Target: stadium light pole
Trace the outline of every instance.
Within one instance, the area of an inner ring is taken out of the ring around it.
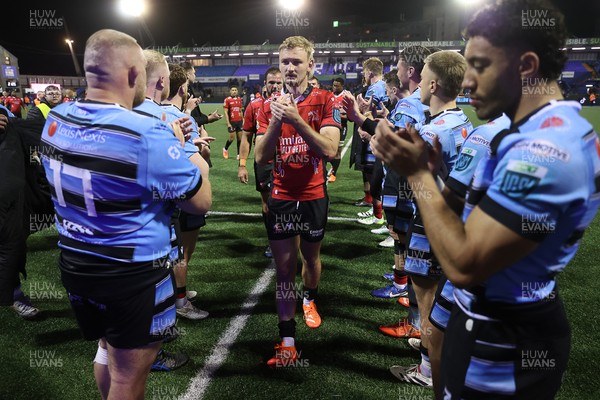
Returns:
[[[73,45],[74,41],[68,38],[64,40],[68,45],[73,62],[75,68],[75,72],[78,77],[82,76],[82,73],[80,67],[78,63],[73,49]]]

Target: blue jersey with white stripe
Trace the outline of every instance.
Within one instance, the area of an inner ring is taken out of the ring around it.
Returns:
[[[379,80],[369,86],[365,94],[365,99],[372,98],[372,104],[380,108],[380,103],[386,103],[389,99],[387,95],[385,82],[383,80]]]
[[[425,111],[429,108],[420,102],[420,90],[419,88],[410,95],[398,101],[395,107],[388,116],[388,119],[393,123],[395,127],[401,128],[405,128],[407,124],[412,124],[418,131],[425,123]]]
[[[383,190],[382,195],[383,206],[387,213],[392,211],[395,215],[394,224],[395,231],[401,233],[406,233],[408,229],[411,219],[414,213],[415,207],[411,199],[412,195],[405,177],[400,177],[384,163],[384,179],[382,185]],[[401,99],[397,102],[395,107],[388,116],[388,120],[393,123],[395,127],[402,128],[406,128],[407,124],[412,124],[416,129],[420,129],[426,120],[425,111],[429,108],[420,102],[420,89],[418,88],[410,95]],[[395,194],[386,192],[386,184],[388,179],[398,186]]]
[[[451,171],[458,157],[458,152],[464,140],[462,135],[463,129],[469,133],[472,129],[472,125],[467,117],[459,108],[443,111],[431,117],[428,123],[421,128],[419,132],[422,138],[432,144],[434,139],[437,135],[442,146],[442,153],[443,161],[448,171]],[[410,224],[407,240],[407,248],[405,264],[405,270],[410,273],[425,276],[440,276],[442,272],[438,261],[433,253],[428,239],[425,232],[421,215],[414,199],[416,209]],[[421,190],[413,190],[414,196],[428,196]],[[454,132],[460,132],[459,140]]]
[[[432,144],[435,136],[438,137],[442,146],[442,153],[443,161],[449,171],[451,171],[458,157],[459,152],[465,137],[472,131],[473,127],[467,116],[458,108],[446,110],[431,117],[427,124],[422,127],[419,131],[422,138]]]
[[[547,297],[555,287],[555,277],[575,255],[584,231],[593,219],[600,204],[600,164],[598,138],[591,125],[579,115],[581,107],[577,102],[565,101],[551,101],[522,123],[511,128],[512,134],[506,135],[498,145],[492,145],[492,153],[479,164],[467,196],[467,202],[462,219],[466,221],[473,207],[478,205],[484,212],[521,236],[540,243],[535,250],[512,265],[492,275],[485,283],[485,298],[490,301],[509,303],[527,303],[539,301]]]
[[[511,121],[505,114],[504,114],[472,130],[466,138],[461,148],[460,154],[445,184],[461,197],[464,198],[469,185],[470,184],[478,164],[490,151],[490,143],[497,134],[510,127]]]
[[[186,141],[184,145],[184,149],[188,158],[194,154],[198,152],[198,147],[194,144],[193,140],[200,137],[198,133],[198,126],[195,120],[180,110],[175,106],[171,104],[161,104],[161,108],[166,112],[167,116],[166,122],[169,123],[177,119],[187,117],[191,120],[192,124],[192,129],[190,138]]]
[[[40,151],[47,178],[50,184],[56,212],[60,247],[74,251],[128,263],[151,261],[165,256],[170,250],[170,218],[174,208],[172,200],[189,198],[198,190],[201,184],[201,173],[184,155],[183,149],[169,126],[157,119],[137,114],[118,105],[89,101],[63,103],[49,113],[43,132]]]

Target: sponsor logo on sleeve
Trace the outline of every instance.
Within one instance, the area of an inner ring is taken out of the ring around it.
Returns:
[[[180,158],[181,154],[180,150],[175,145],[171,145],[168,150],[168,155],[174,160],[176,160]]]
[[[553,142],[546,140],[531,140],[518,143],[515,147],[517,149],[525,149],[529,154],[524,155],[532,158],[525,161],[540,162],[553,162],[557,160],[568,162],[570,161],[570,153],[559,147]]]
[[[454,168],[455,170],[460,172],[466,170],[469,166],[476,155],[477,154],[477,150],[469,148],[463,148],[461,153],[456,163]]]
[[[340,110],[337,108],[333,108],[333,119],[337,124],[341,124],[341,119]]]
[[[428,139],[432,140],[437,136],[434,132],[430,131],[425,131],[421,133],[421,136]]]
[[[480,135],[472,135],[469,139],[469,141],[475,144],[484,146],[489,148],[490,144],[490,141],[485,139],[485,138]]]
[[[507,166],[500,188],[501,192],[513,199],[521,199],[525,197],[535,189],[539,184],[541,180],[547,173],[548,169],[545,167],[523,161],[515,160],[510,160]]]

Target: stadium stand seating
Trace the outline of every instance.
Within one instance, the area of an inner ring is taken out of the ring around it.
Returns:
[[[258,74],[262,76],[266,70],[271,66],[267,64],[262,64],[260,65],[243,65],[238,68],[233,75],[236,76],[247,76],[251,74]]]
[[[206,66],[199,67],[195,67],[196,71],[196,77],[205,77],[228,76],[233,76],[235,71],[238,67],[235,65],[228,65],[224,66],[212,66],[204,67]]]

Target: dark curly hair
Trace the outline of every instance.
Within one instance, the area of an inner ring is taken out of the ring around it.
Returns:
[[[463,33],[464,38],[479,36],[486,38],[495,47],[511,48],[521,52],[532,51],[536,53],[540,60],[539,72],[542,78],[558,79],[567,59],[566,53],[560,49],[564,47],[567,35],[564,19],[564,15],[549,2],[545,0],[497,0],[495,4],[491,4],[477,12],[469,22]]]

